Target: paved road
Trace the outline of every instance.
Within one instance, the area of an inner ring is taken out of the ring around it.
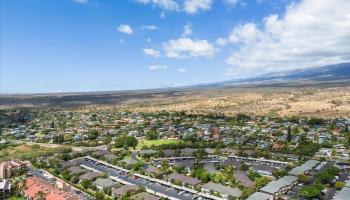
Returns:
[[[181,192],[173,188],[168,187],[160,184],[161,183],[156,183],[148,181],[148,180],[127,175],[119,170],[105,166],[106,165],[96,163],[91,161],[91,160],[83,158],[79,160],[80,164],[104,173],[109,174],[107,175],[116,177],[121,180],[129,183],[134,185],[143,186],[148,189],[152,190],[158,193],[171,197],[178,199],[185,200],[191,200],[199,198],[196,196],[194,196],[187,192]]]
[[[338,190],[337,191],[336,187],[332,187],[329,191],[328,190],[325,196],[325,199],[327,200],[331,200],[334,196]],[[349,173],[347,172],[341,172],[340,176],[339,174],[339,179],[336,181],[344,182],[348,181]]]

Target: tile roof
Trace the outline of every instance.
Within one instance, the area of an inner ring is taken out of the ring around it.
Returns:
[[[68,192],[63,191],[58,189],[51,185],[46,181],[38,177],[28,177],[26,180],[26,188],[24,191],[25,196],[30,198],[33,199],[37,199],[38,197],[38,193],[41,192],[45,195],[45,200],[76,200],[80,199],[80,198]]]
[[[67,169],[70,173],[75,174],[80,174],[86,172],[86,169],[83,168],[78,166],[73,166]]]
[[[196,178],[192,178],[192,177],[181,174],[175,173],[171,173],[173,174],[168,175],[168,178],[172,180],[175,180],[180,181],[186,184],[192,185],[196,185],[202,182],[200,180]]]
[[[139,193],[134,195],[130,197],[130,199],[135,200],[159,200],[160,198],[151,194],[146,192],[141,192],[143,193]]]
[[[130,185],[123,185],[122,187],[116,188],[112,190],[112,193],[116,195],[117,196],[121,196],[131,190],[138,190],[139,188],[138,186]]]
[[[99,178],[92,183],[95,185],[97,185],[103,188],[107,188],[115,186],[116,184],[112,179],[108,178]]]
[[[242,193],[238,188],[232,188],[227,186],[221,185],[223,184],[218,184],[211,182],[208,183],[203,185],[202,188],[212,191],[213,191],[228,195],[230,196],[239,197],[243,194]]]
[[[87,179],[87,180],[91,180],[98,177],[102,176],[103,174],[99,172],[88,172],[78,177],[82,180]]]

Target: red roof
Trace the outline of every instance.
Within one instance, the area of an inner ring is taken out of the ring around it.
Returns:
[[[26,179],[26,188],[24,191],[24,196],[29,197],[34,200],[38,199],[38,193],[41,191],[44,195],[46,200],[63,200],[80,199],[68,192],[63,191],[56,188],[44,180],[38,177],[30,177]]]

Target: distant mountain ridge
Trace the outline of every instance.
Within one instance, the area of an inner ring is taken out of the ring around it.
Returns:
[[[301,84],[305,83],[306,84],[330,82],[350,82],[350,63],[341,63],[339,64],[329,65],[320,67],[292,70],[281,72],[274,73],[270,73],[251,78],[230,80],[226,81],[206,84],[198,85],[200,87],[228,87],[232,86],[253,85],[257,86],[262,85],[288,84]]]

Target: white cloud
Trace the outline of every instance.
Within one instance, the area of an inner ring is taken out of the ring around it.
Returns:
[[[187,70],[183,68],[179,68],[178,71],[178,72],[183,73],[187,72],[185,71]]]
[[[162,11],[160,15],[160,18],[163,19],[167,16],[166,15],[164,11]]]
[[[190,14],[194,14],[200,11],[203,11],[210,10],[213,3],[213,0],[185,0],[184,3],[184,8],[183,8],[186,13]]]
[[[162,9],[172,11],[178,11],[180,9],[180,5],[174,0],[135,0],[136,2],[146,4],[150,4],[154,6],[160,7]]]
[[[224,0],[224,3],[229,6],[231,7],[235,7],[240,1],[241,0]]]
[[[133,34],[133,29],[128,25],[122,24],[118,27],[118,31],[126,34]]]
[[[151,31],[157,30],[159,28],[157,26],[153,25],[145,25],[141,27],[141,29]]]
[[[201,11],[206,11],[211,9],[214,0],[183,0],[180,4],[179,1],[173,0],[135,0],[136,2],[141,3],[147,5],[151,5],[155,7],[159,7],[161,9],[169,11],[181,11],[185,12],[189,14],[195,14]],[[165,18],[165,14],[163,11],[161,14],[161,18]]]
[[[146,49],[143,49],[143,53],[148,56],[155,57],[159,57],[160,56],[160,52],[154,49],[150,48]]]
[[[229,37],[229,41],[233,43],[240,43],[238,42],[249,43],[256,42],[257,38],[261,35],[260,30],[257,29],[255,24],[253,23],[247,23],[243,25],[237,25],[232,31]]]
[[[193,57],[209,57],[214,55],[215,54],[215,50],[213,46],[206,40],[193,40],[189,38],[181,38],[174,40],[170,40],[167,42],[163,44],[163,48],[167,57],[171,58],[175,58],[179,59]]]
[[[152,70],[157,70],[166,69],[169,67],[166,65],[153,65],[149,66],[149,69]]]
[[[189,23],[187,23],[184,27],[184,28],[183,32],[182,37],[186,37],[191,35],[192,33],[192,25]]]
[[[151,38],[147,38],[146,41],[149,43],[152,41]]]
[[[226,62],[233,66],[229,70],[229,74],[235,74],[239,72],[250,72],[259,70],[261,72],[280,71],[284,70],[317,66],[350,61],[350,1],[346,0],[338,0],[336,3],[332,0],[304,0],[300,2],[289,5],[284,16],[271,15],[263,19],[263,28],[258,28],[256,24],[252,23],[241,24],[234,27],[227,41],[238,46],[238,50],[232,53]]]
[[[218,38],[215,43],[216,44],[220,46],[224,46],[228,43],[227,39],[223,38]]]
[[[90,1],[88,0],[71,0],[77,3],[84,4],[84,3],[88,3]]]

